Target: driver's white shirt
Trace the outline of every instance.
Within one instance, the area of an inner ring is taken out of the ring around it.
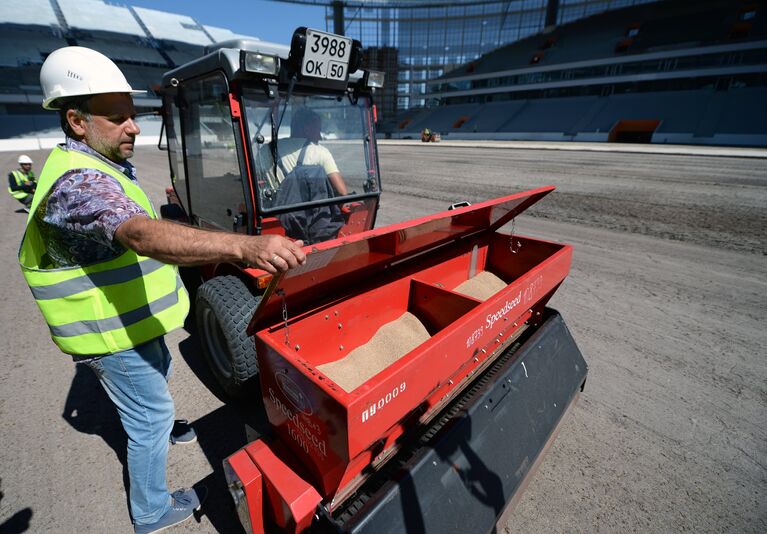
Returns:
[[[327,175],[340,172],[333,157],[328,149],[316,143],[310,143],[307,147],[303,161],[303,165],[318,165],[322,167]],[[288,173],[296,166],[301,150],[306,142],[306,138],[287,138],[278,140],[278,155]],[[264,144],[258,152],[258,166],[269,183],[270,187],[276,189],[285,178],[282,169],[277,165],[277,176],[275,181],[273,161],[270,147]]]

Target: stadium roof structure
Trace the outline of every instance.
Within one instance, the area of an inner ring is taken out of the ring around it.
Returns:
[[[128,4],[109,3],[103,0],[1,0],[0,5],[0,24],[7,24],[22,28],[42,27],[65,34],[70,30],[122,35],[143,39],[151,39],[184,43],[197,46],[203,46],[226,40],[238,38],[258,39],[256,37],[239,34],[228,29],[204,25],[189,16],[147,8],[133,7]]]
[[[40,66],[52,51],[69,45],[84,46],[101,52],[117,63],[132,86],[149,92],[136,98],[136,106],[141,109],[152,109],[159,104],[156,92],[164,72],[201,56],[207,46],[235,39],[259,40],[257,37],[239,34],[226,28],[205,25],[186,15],[133,6],[128,2],[104,0],[0,0],[0,104],[0,138],[55,125],[55,116],[42,114],[39,105],[42,99],[39,78]]]
[[[497,0],[455,0],[451,1],[441,0],[340,0],[278,0],[284,2],[311,5],[322,5],[330,7],[336,4],[342,4],[348,7],[374,7],[407,8],[446,6],[469,5],[473,5],[493,3],[497,3]]]
[[[70,27],[93,31],[111,32],[139,36],[144,36],[144,31],[131,14],[127,7],[109,4],[96,0],[58,0],[62,14]]]
[[[58,20],[50,2],[47,0],[4,0],[0,5],[0,24],[5,23],[9,23],[21,25],[40,25],[45,26],[58,24]]]

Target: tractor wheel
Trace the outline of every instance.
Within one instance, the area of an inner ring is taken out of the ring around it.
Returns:
[[[200,338],[203,352],[209,366],[217,381],[227,395],[234,397],[243,397],[247,391],[246,382],[257,374],[258,368],[254,340],[246,334],[246,329],[261,297],[254,296],[243,282],[235,276],[221,276],[212,279],[201,285],[197,291],[195,311],[197,331]]]

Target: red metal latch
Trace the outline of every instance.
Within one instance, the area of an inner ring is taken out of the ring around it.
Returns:
[[[229,98],[231,113],[232,118],[241,118],[241,110],[239,102],[234,94],[229,93]]]

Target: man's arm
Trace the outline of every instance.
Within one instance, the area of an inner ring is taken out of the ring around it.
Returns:
[[[348,194],[348,189],[335,161],[332,155],[328,149],[320,145],[316,145],[319,152],[320,163],[324,169],[331,184],[334,189],[339,196],[344,196]]]
[[[328,178],[331,184],[339,196],[344,196],[348,194],[348,190],[344,180],[340,172],[336,172],[328,174]]]
[[[26,181],[22,183],[18,185],[12,171],[8,176],[9,182],[9,186],[12,191],[22,191],[28,193],[35,193],[36,183],[34,182]]]
[[[225,232],[217,232],[207,231],[164,220],[155,220],[139,215],[131,218],[119,225],[114,235],[119,242],[142,256],[147,256],[166,263],[189,266],[215,262],[240,262],[260,268],[271,273],[287,270],[305,262],[305,255],[301,249],[303,241],[291,241],[281,236],[274,235],[262,236],[246,236]]]

